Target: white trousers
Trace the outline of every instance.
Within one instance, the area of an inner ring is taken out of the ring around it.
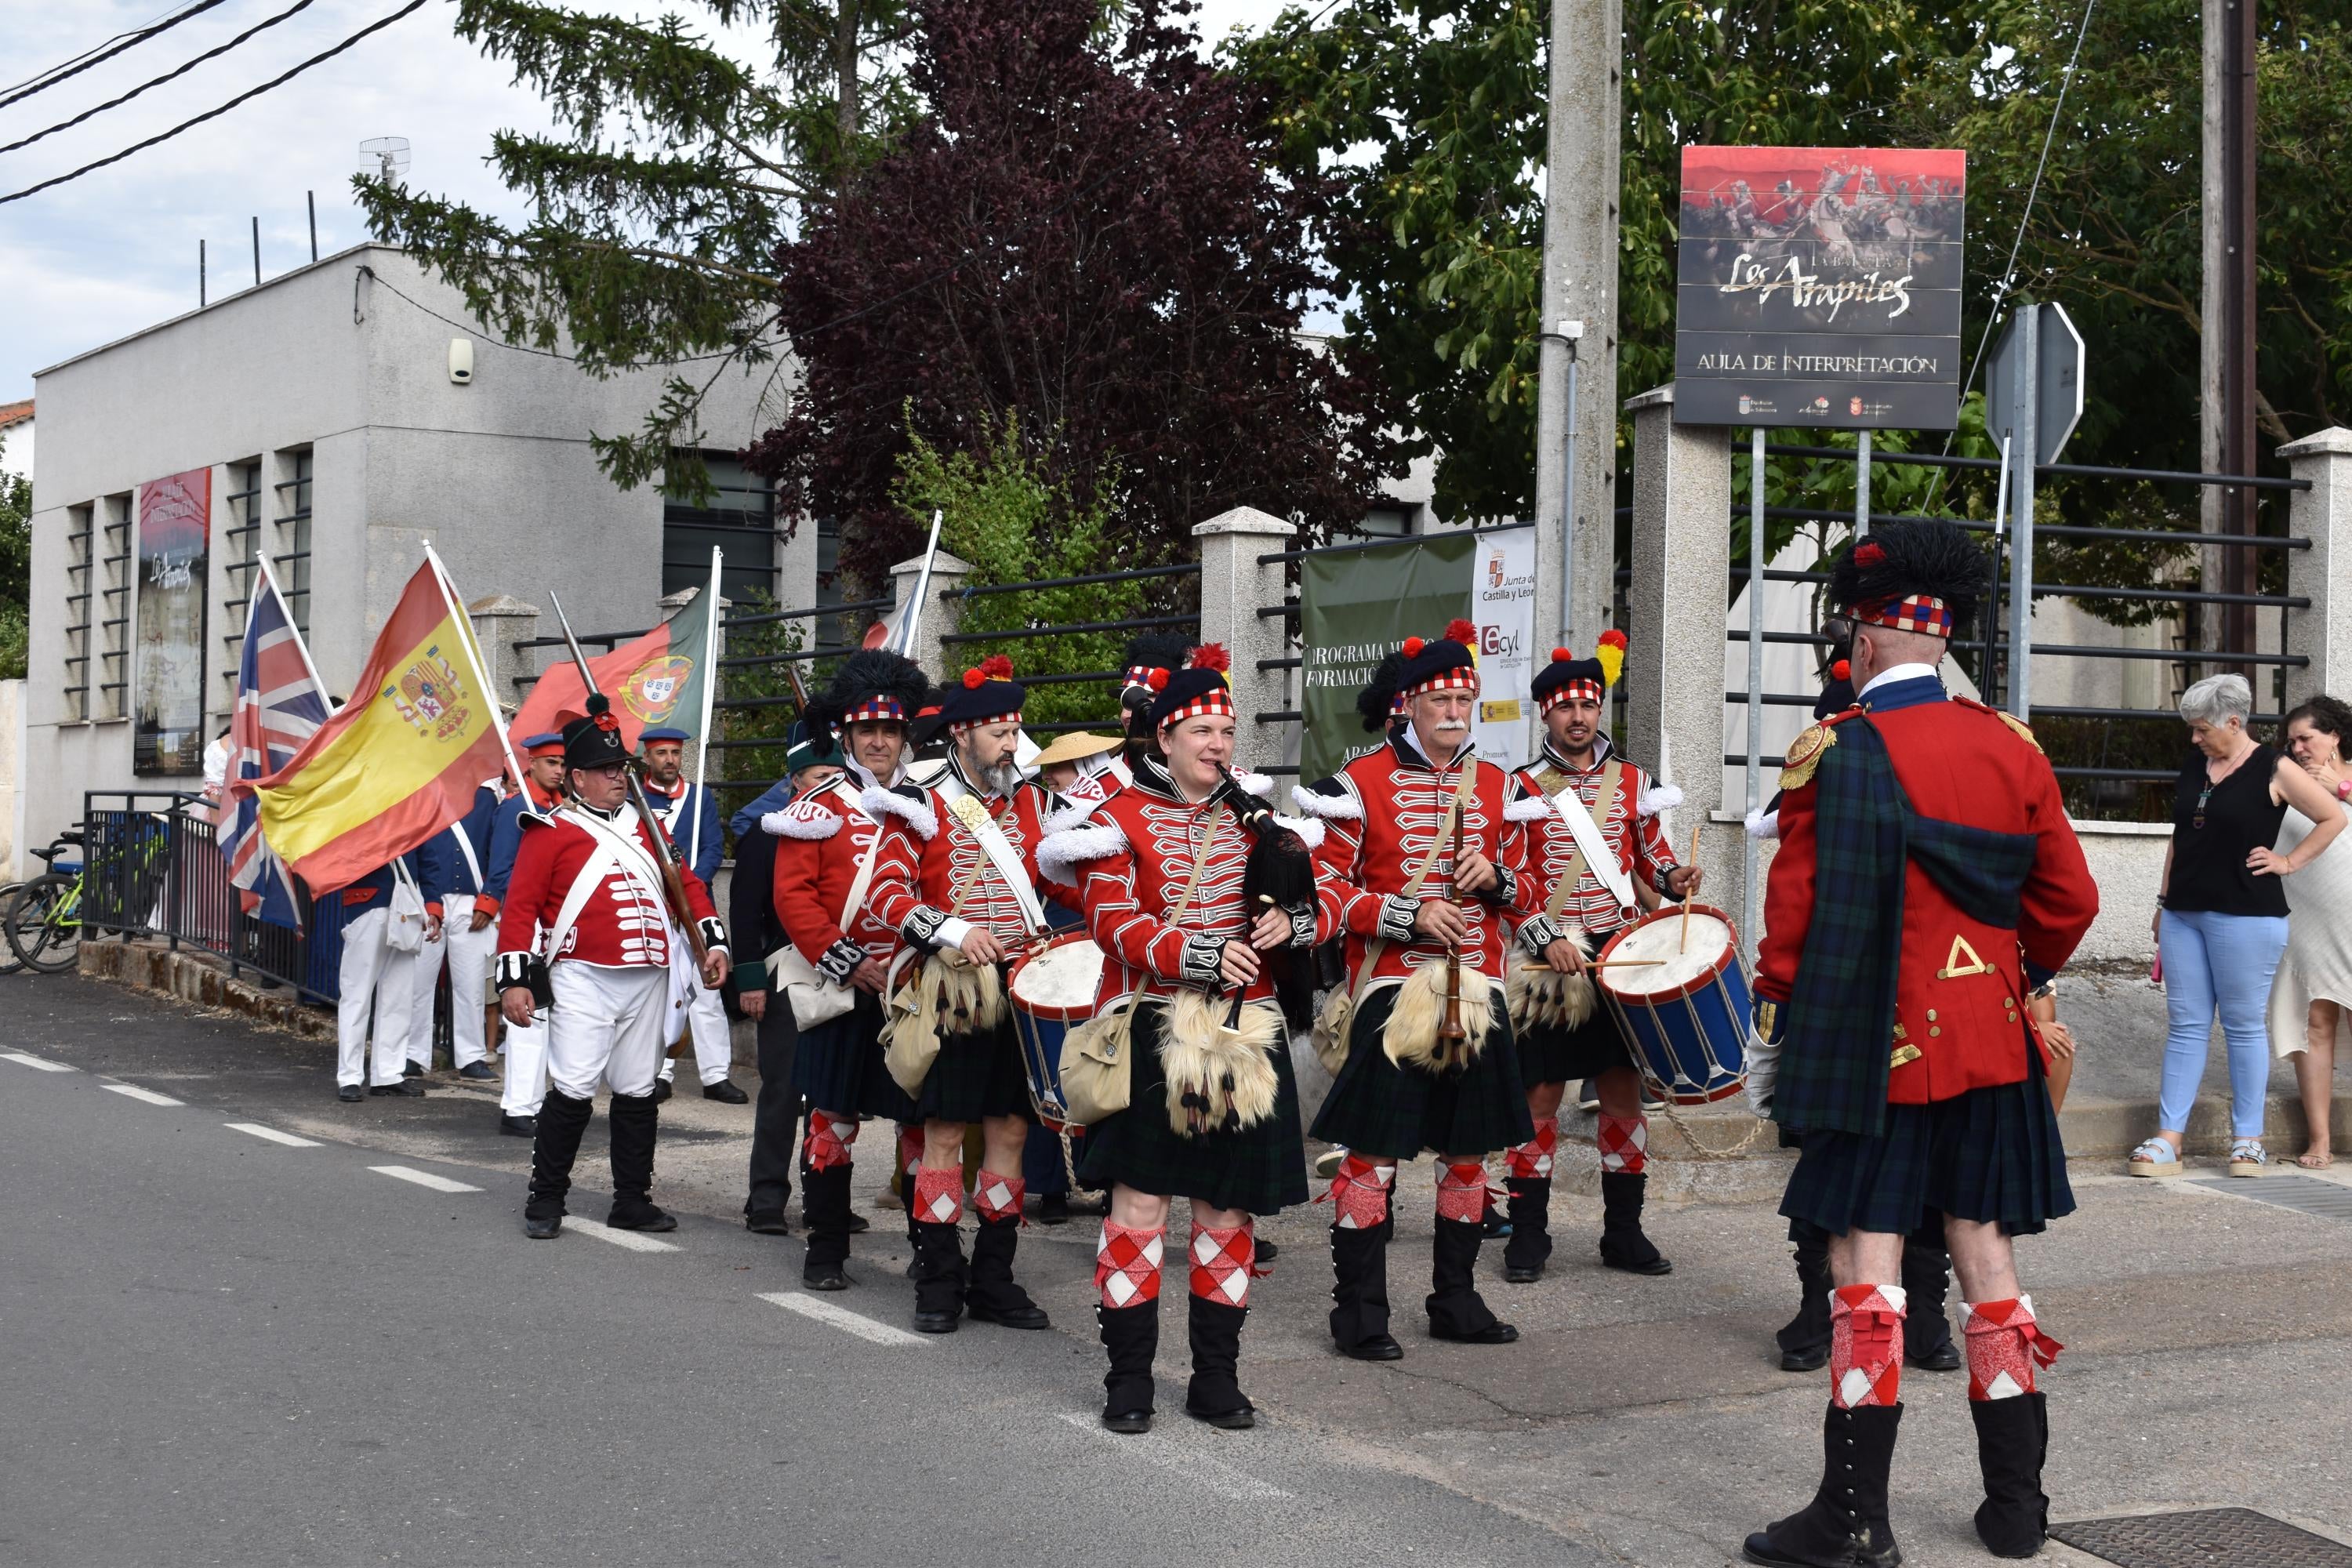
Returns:
[[[344,926],[339,981],[337,1084],[356,1085],[365,1081],[380,1087],[399,1082],[409,1056],[416,954],[394,950],[387,941],[390,909],[378,907],[357,915]],[[373,1023],[373,1077],[366,1073],[371,1016]]]
[[[732,1056],[731,1030],[721,993],[698,984],[687,1016],[700,1082],[708,1087],[729,1078]],[[659,1075],[667,1080],[674,1077],[675,1064],[667,1058],[667,1041]]]
[[[554,1001],[544,1028],[548,1071],[553,1088],[574,1099],[593,1098],[601,1080],[615,1093],[634,1097],[650,1094],[672,1026],[668,969],[650,966],[600,967],[575,961],[558,961],[550,967]]]
[[[498,935],[495,923],[478,932],[469,930],[475,895],[450,894],[444,899],[444,936],[424,947],[415,966],[415,1016],[417,1039],[416,1060],[425,1060],[437,979],[446,960],[450,980],[454,1065],[459,1068],[486,1058],[484,1009],[487,982],[495,955]]]

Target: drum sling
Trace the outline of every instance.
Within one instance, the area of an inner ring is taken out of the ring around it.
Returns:
[[[1591,1016],[1597,998],[1590,974],[1563,974],[1541,962],[1513,962],[1506,989],[1507,1007],[1516,1031],[1549,1029],[1569,1032],[1579,1028]],[[1538,786],[1554,802],[1557,814],[1569,821],[1573,845],[1566,866],[1547,901],[1544,914],[1557,925],[1590,865],[1583,836],[1576,833],[1567,808],[1571,805],[1581,811],[1581,800],[1571,795],[1562,801],[1553,790],[1573,790],[1573,782],[1557,770],[1548,768],[1537,776]],[[1622,797],[1626,770],[1622,760],[1612,757],[1605,763],[1600,811],[1594,821],[1605,846],[1606,826]]]
[[[939,1055],[943,1034],[978,1033],[993,1028],[1004,1016],[1003,980],[995,964],[973,964],[956,949],[943,948],[919,962],[915,975],[892,994],[884,1035],[886,1069],[909,1096],[919,1096]],[[997,858],[983,837],[974,831],[982,850],[953,887],[948,914],[960,919],[983,868]],[[957,806],[969,800],[977,808],[976,796],[958,796]],[[959,808],[956,815],[971,827],[971,819]],[[1024,901],[1024,912],[1034,896]]]

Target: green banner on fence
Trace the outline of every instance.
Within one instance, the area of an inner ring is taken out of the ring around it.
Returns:
[[[1371,549],[1310,554],[1301,563],[1300,612],[1303,654],[1301,689],[1304,727],[1300,778],[1308,782],[1325,777],[1380,743],[1380,733],[1363,730],[1355,701],[1381,658],[1410,636],[1435,637],[1452,618],[1471,614],[1474,563],[1479,541],[1466,533],[1435,535]]]

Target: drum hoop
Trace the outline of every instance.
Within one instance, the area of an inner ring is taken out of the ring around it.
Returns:
[[[1060,948],[1083,942],[1094,946],[1091,936],[1082,930],[1062,932],[1017,957],[1006,975],[1006,994],[1008,1005],[1016,1015],[1066,1025],[1083,1022],[1096,1015],[1096,999],[1090,995],[1082,1002],[1068,1004],[1049,1004],[1028,1002],[1020,996],[1017,989],[1019,975],[1034,961]],[[1108,953],[1102,955],[1105,963],[1109,961]]]
[[[1713,906],[1691,904],[1691,913],[1706,915],[1721,922],[1731,938],[1712,968],[1682,985],[1652,992],[1623,990],[1604,973],[1594,975],[1601,993],[1626,1005],[1644,1004],[1658,1006],[1694,995],[1711,984],[1718,984],[1739,952],[1737,928],[1725,911]],[[1605,962],[1630,935],[1644,927],[1682,918],[1682,907],[1675,904],[1646,914],[1614,932],[1596,957]]]

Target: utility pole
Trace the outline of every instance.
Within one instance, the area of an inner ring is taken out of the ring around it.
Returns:
[[[2201,211],[2200,459],[2209,472],[2252,474],[2256,464],[2255,375],[2255,0],[2206,0],[2203,9],[2203,86]],[[2255,532],[2255,496],[2248,487],[2204,487],[2200,526],[2209,533],[2251,536]],[[2242,546],[2206,550],[2200,575],[2206,587],[2249,594],[2256,582],[2253,552]],[[2204,621],[2202,642],[2230,652],[2252,651],[2253,618],[2251,605],[2230,604]]]
[[[1538,649],[1563,643],[1588,655],[1608,621],[1614,596],[1615,453],[1622,54],[1622,0],[1552,0],[1535,506],[1539,582],[1561,585],[1561,592],[1538,594],[1536,626]],[[1561,330],[1567,322],[1581,322],[1581,336],[1572,345]]]

